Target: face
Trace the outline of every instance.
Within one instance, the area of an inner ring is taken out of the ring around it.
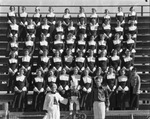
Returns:
[[[85,74],[86,76],[90,73],[89,72],[88,70],[85,70]]]
[[[80,13],[84,13],[84,9],[82,8],[80,8]]]
[[[131,34],[128,34],[128,39],[131,39]]]
[[[13,37],[13,42],[16,42],[17,41],[17,37]]]
[[[64,68],[62,71],[63,74],[66,74],[66,70]]]
[[[76,67],[74,70],[74,74],[78,74],[78,69]]]
[[[123,75],[125,75],[125,70],[121,70],[120,74]]]
[[[95,55],[94,54],[93,50],[90,50],[90,54],[89,52],[90,56],[91,56]]]
[[[65,9],[65,13],[69,13],[69,9]]]
[[[16,24],[16,19],[13,19],[12,23],[13,21],[13,24]]]
[[[58,23],[58,26],[62,26],[62,22],[60,20]]]
[[[106,14],[110,13],[109,12],[106,8],[105,13]]]
[[[44,24],[47,24],[48,22],[48,20],[46,19],[44,19]]]
[[[97,76],[101,74],[102,72],[101,68],[99,68],[96,73]]]
[[[51,88],[52,92],[56,92],[57,88],[56,84],[55,86],[52,86]]]
[[[24,74],[24,70],[22,69],[19,71],[20,75],[23,75]]]
[[[52,7],[49,7],[49,12],[53,12],[53,11]]]
[[[113,73],[113,68],[111,66],[109,69],[110,74],[111,73]]]
[[[117,50],[114,50],[113,53],[114,56],[118,55],[117,54]]]
[[[48,54],[48,50],[44,50],[43,55],[43,56],[47,56]]]
[[[100,87],[103,79],[99,77],[100,78],[95,79],[95,84],[96,82],[97,87]]]
[[[39,13],[40,9],[36,7],[35,10],[36,13]]]
[[[51,77],[54,73],[51,69],[49,73],[50,75]]]
[[[59,57],[59,51],[56,51],[56,57]]]
[[[72,22],[71,20],[70,25],[73,26],[73,21]]]
[[[15,7],[11,6],[10,9],[10,11],[15,11]]]
[[[14,51],[11,55],[12,58],[15,58],[15,54]]]
[[[24,7],[22,7],[22,12],[25,12],[26,10],[26,8]]]
[[[96,11],[95,9],[92,9],[92,12],[93,14],[97,12]]]
[[[67,55],[71,55],[72,53],[71,49],[70,51],[69,49],[67,52]]]
[[[25,56],[29,55],[29,51],[27,49],[25,52]]]
[[[80,36],[80,39],[84,39],[84,34],[80,34],[79,38]]]
[[[118,11],[121,12],[122,11],[122,7],[118,7]]]
[[[43,73],[39,70],[37,73],[37,76],[41,76],[42,74]]]

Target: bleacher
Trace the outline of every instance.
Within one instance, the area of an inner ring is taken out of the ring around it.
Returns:
[[[138,16],[138,34],[136,46],[136,51],[134,64],[141,78],[141,91],[139,103],[139,105],[140,103],[139,110],[150,110],[150,46],[150,17],[148,16]],[[7,94],[8,89],[7,85],[8,81],[8,76],[7,72],[8,68],[7,64],[8,62],[8,58],[6,55],[6,50],[8,41],[6,36],[7,28],[7,17],[5,16],[1,16],[0,19],[0,102],[9,102],[11,103],[13,99],[13,94]],[[20,42],[19,45],[19,56],[22,56],[23,54],[23,43]],[[33,55],[34,57],[34,62],[36,66],[36,61],[38,53],[38,51],[36,50]],[[31,99],[32,93],[29,93],[28,96],[28,102],[32,101]],[[113,28],[115,25],[115,19],[113,16],[112,21],[112,23],[111,24]],[[30,113],[32,114],[27,113],[33,118],[38,118],[38,116],[35,117],[34,114],[36,113]],[[129,112],[126,118],[124,119],[130,118],[133,116],[129,114],[133,112]],[[109,115],[113,114],[113,111],[112,111],[108,114],[107,118],[109,119]],[[90,115],[92,115],[92,113],[90,112],[84,112]],[[26,118],[26,116],[20,116],[21,119]],[[38,112],[40,119],[42,115],[43,115],[43,113],[39,114]],[[125,113],[121,111],[115,114],[119,114],[120,112]],[[33,68],[33,72],[37,69]],[[76,18],[73,18],[74,21],[76,21]],[[25,115],[22,113],[20,113],[20,115]],[[147,111],[147,114],[150,113],[149,111]],[[137,117],[138,119],[142,119],[143,118],[138,118],[138,116]],[[137,113],[137,115],[141,115],[138,113]],[[12,113],[12,117],[13,119],[13,115]],[[29,109],[28,111],[30,111],[30,108]],[[133,113],[135,113],[134,110]],[[118,119],[120,119],[119,116]],[[10,110],[11,112],[11,107]],[[16,115],[19,113],[15,114]],[[30,103],[29,106],[30,107]]]

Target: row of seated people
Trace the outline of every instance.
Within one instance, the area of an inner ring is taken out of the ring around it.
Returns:
[[[122,37],[124,36],[124,27],[120,26],[124,23],[124,14],[121,16],[116,17],[116,21],[117,25],[114,29],[111,27],[111,18],[108,14],[108,10],[106,10],[106,14],[103,18],[102,23],[99,22],[96,12],[93,12],[90,18],[90,22],[88,23],[86,22],[85,15],[82,16],[82,14],[85,14],[83,8],[80,8],[81,13],[81,17],[78,17],[77,23],[76,27],[74,24],[71,18],[72,17],[67,18],[65,17],[62,22],[60,21],[58,21],[56,25],[56,19],[50,17],[50,18],[47,17],[43,19],[43,22],[42,22],[37,9],[36,10],[37,13],[35,15],[36,17],[34,18],[34,14],[32,19],[26,20],[28,19],[26,11],[25,13],[23,12],[22,14],[25,14],[26,12],[26,16],[24,16],[18,15],[20,16],[19,25],[17,25],[14,15],[10,16],[8,12],[8,20],[11,21],[9,26],[8,29],[8,34],[7,36],[11,38],[13,36],[17,36],[21,37],[19,39],[25,40],[27,34],[30,34],[33,39],[36,37],[36,38],[40,38],[41,33],[42,33],[46,35],[46,37],[51,37],[54,41],[56,33],[57,34],[62,34],[63,39],[65,39],[69,32],[70,33],[71,32],[74,36],[74,38],[78,38],[80,33],[84,33],[87,38],[89,38],[89,36],[94,35],[96,38],[97,36],[97,35],[105,33],[105,34],[108,38],[111,37],[112,34],[119,33],[121,38]],[[137,33],[137,28],[136,23],[137,25],[136,14],[134,8],[131,8],[134,10],[130,10],[132,11],[131,14],[135,14],[135,15],[128,16],[133,17],[135,18],[130,18],[130,24],[128,28],[127,29],[127,33],[128,33],[132,34],[133,38],[136,38],[135,34]],[[64,16],[70,16],[68,12],[66,12]],[[9,13],[11,14],[15,14],[13,10]],[[121,11],[120,10],[121,13],[120,14],[123,12]]]
[[[72,111],[74,106],[73,106],[75,102],[76,106],[76,111],[83,110],[91,110],[92,108],[92,100],[93,98],[92,89],[95,85],[94,79],[98,78],[102,78],[103,82],[102,83],[105,88],[106,92],[106,104],[111,110],[116,109],[126,109],[130,107],[139,109],[138,108],[138,102],[135,103],[137,104],[133,104],[132,99],[132,93],[133,95],[132,89],[136,83],[131,79],[136,77],[131,75],[129,78],[126,74],[126,70],[123,68],[120,70],[118,74],[116,72],[113,67],[109,67],[108,71],[107,73],[103,73],[102,69],[99,67],[97,67],[94,75],[92,77],[90,74],[90,70],[87,68],[85,69],[83,74],[79,74],[79,69],[76,67],[73,68],[73,72],[72,74],[68,74],[66,68],[62,68],[61,74],[57,77],[55,76],[53,68],[52,70],[51,68],[48,72],[47,78],[44,77],[43,72],[41,69],[37,69],[36,74],[37,75],[31,78],[33,87],[32,89],[33,91],[33,98],[32,103],[34,112],[35,111],[42,111],[43,107],[43,103],[45,98],[45,94],[46,94],[51,91],[51,87],[54,83],[58,86],[58,90],[57,91],[64,97],[70,100],[67,105],[61,104],[60,105],[61,111],[68,111],[68,110]],[[27,72],[22,68],[21,67],[16,75],[15,75],[13,84],[14,90],[14,95],[13,108],[17,111],[21,111],[26,108],[27,104],[27,93],[29,89],[29,85],[27,77],[25,72]],[[139,81],[140,79],[138,75],[138,83],[140,83]],[[133,69],[132,72],[133,73],[135,69]]]
[[[115,50],[116,50],[118,55],[122,57],[124,54],[125,56],[125,51],[128,50],[130,51],[133,59],[134,59],[135,49],[136,42],[131,38],[131,34],[128,34],[128,38],[126,41],[122,41],[119,37],[119,34],[115,34],[115,35],[114,39],[106,39],[105,35],[103,34],[102,33],[98,42],[94,37],[95,36],[91,36],[90,40],[88,41],[85,40],[84,34],[80,34],[79,40],[77,41],[74,40],[72,34],[68,34],[66,42],[65,42],[61,39],[61,35],[57,35],[56,38],[57,39],[53,42],[48,42],[46,39],[45,35],[42,35],[42,38],[40,42],[36,43],[33,42],[29,34],[27,37],[27,40],[24,42],[22,47],[19,47],[19,44],[17,40],[17,37],[13,37],[12,41],[8,43],[7,53],[8,57],[10,53],[11,55],[11,52],[16,52],[14,53],[18,56],[19,49],[27,49],[29,52],[29,56],[34,56],[34,52],[38,51],[37,54],[41,56],[43,54],[44,50],[46,50],[48,51],[48,55],[52,57],[55,53],[55,51],[59,51],[61,55],[61,56],[65,56],[67,54],[67,50],[71,50],[69,51],[73,54],[72,55],[77,57],[79,51],[82,51],[84,58],[85,56],[87,57],[89,53],[90,50],[92,50],[94,55],[94,57],[100,57],[101,51],[107,51],[107,55],[108,57],[111,56],[112,52]]]

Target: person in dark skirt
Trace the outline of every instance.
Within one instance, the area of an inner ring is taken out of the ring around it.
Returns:
[[[59,79],[54,75],[54,71],[51,69],[50,68],[49,72],[46,82],[46,93],[49,93],[51,90],[52,85],[55,84],[57,85],[57,81],[58,83],[57,79]]]
[[[42,70],[39,69],[38,68],[36,72],[37,76],[33,79],[33,88],[34,86],[33,91],[33,110],[36,111],[42,111],[43,107],[44,99],[44,90],[45,84],[44,77],[42,77]]]
[[[130,25],[132,21],[136,23],[134,24],[137,24],[137,12],[136,14],[134,6],[131,6],[129,10],[130,12],[128,15],[128,24]]]
[[[129,88],[127,84],[128,79],[129,80],[127,76],[125,74],[125,69],[121,69],[120,72],[120,74],[117,79],[117,86],[116,91],[117,95],[116,93],[117,97],[116,95],[117,99],[117,108],[123,110],[128,108],[129,106],[130,95],[129,92]]]
[[[10,42],[12,38],[15,37],[19,37],[19,25],[17,23],[16,19],[13,19],[11,24],[9,25],[7,35],[9,39]]]
[[[33,21],[33,19],[29,19],[28,21],[28,25],[26,27],[27,36],[29,33],[30,37],[31,35],[32,41],[35,41],[36,27]]]
[[[120,70],[121,66],[121,59],[119,55],[118,54],[117,50],[112,50],[112,55],[109,59],[109,66],[113,67],[116,72],[117,74],[119,70]]]
[[[16,111],[24,111],[25,107],[26,109],[27,99],[27,94],[28,82],[26,76],[24,74],[24,70],[25,69],[21,68],[20,67],[18,75],[16,75],[14,82],[14,90],[15,94],[14,92],[13,106],[12,106],[15,110]]]
[[[89,75],[93,77],[94,75],[95,70],[96,72],[96,68],[97,66],[96,65],[97,61],[96,63],[96,58],[94,56],[94,52],[95,51],[91,50],[90,49],[88,57],[86,57],[86,67],[89,71]]]
[[[117,76],[113,68],[114,67],[109,67],[108,71],[106,75],[106,80],[107,86],[109,97],[110,104],[109,108],[110,110],[114,110],[115,109],[117,105],[116,104],[116,94],[117,80]]]
[[[66,70],[64,67],[62,70],[62,74],[59,76],[57,81],[58,83],[57,82],[58,86],[58,90],[61,96],[64,96],[62,97],[67,98],[69,95],[69,90],[70,78],[68,74],[66,74]],[[69,109],[69,105],[65,106],[67,105],[61,104],[60,107],[61,110],[64,111],[68,111]]]
[[[77,25],[79,25],[84,21],[85,24],[86,22],[86,15],[83,7],[80,7],[79,12],[79,14],[77,16]]]
[[[50,12],[46,15],[47,20],[48,18],[48,23],[51,27],[55,25],[56,23],[56,16],[52,7],[49,7],[48,11]]]
[[[16,19],[17,15],[15,12],[15,7],[14,6],[10,6],[9,10],[11,11],[7,13],[7,17],[8,19],[7,23],[10,24],[11,24],[13,19]]]
[[[51,65],[52,63],[51,67],[54,71],[55,76],[58,77],[59,77],[60,74],[63,66],[62,61],[63,61],[59,51],[56,50],[55,52],[55,56],[53,57],[52,58]]]
[[[130,103],[131,109],[138,110],[139,108],[139,97],[141,85],[141,80],[139,75],[138,75],[136,70],[138,69],[134,68],[133,67],[130,79],[131,83],[130,84],[130,97],[131,95]]]
[[[18,63],[18,58],[16,56],[15,52],[11,52],[10,57],[8,61],[8,72],[9,76],[8,83],[9,90],[8,88],[8,94],[11,90],[12,93],[14,90],[14,85],[15,77],[18,71],[19,61]]]
[[[26,37],[26,39],[24,43],[24,47],[23,48],[28,50],[29,51],[29,55],[32,56],[34,52],[35,48],[35,44],[33,40],[32,41],[32,37],[28,34]]]
[[[110,24],[111,21],[111,18],[109,14],[109,10],[107,9],[105,9],[105,13],[104,11],[105,15],[103,17],[102,23],[106,23],[108,20]]]
[[[48,55],[48,51],[46,48],[43,52],[42,56],[39,57],[39,59],[38,64],[37,64],[39,69],[42,71],[42,75],[44,78],[45,81],[48,74],[48,71],[51,65],[51,60],[49,56]]]
[[[122,7],[119,6],[118,8],[118,12],[116,14],[116,21],[119,21],[122,26],[125,24],[125,13],[124,15]]]
[[[75,63],[74,61],[75,65],[74,63],[75,67],[77,67],[80,75],[81,74],[82,74],[85,69],[85,62],[86,60],[84,56],[83,58],[83,54],[82,51],[78,51],[78,55],[75,59]]]
[[[65,27],[69,26],[71,18],[70,10],[67,8],[66,8],[63,15],[63,23],[64,27]]]
[[[87,69],[84,70],[84,75],[81,79],[81,90],[82,88],[81,95],[81,104],[80,105],[82,110],[91,110],[92,105],[91,101],[92,103],[92,97],[91,96],[93,95],[91,95],[93,83],[93,80],[91,76],[89,76],[89,70]]]
[[[50,24],[49,26],[47,18],[44,18],[43,21],[43,23],[40,27],[40,31],[41,33],[39,34],[44,34],[46,36],[46,40],[49,41],[50,41],[50,35],[51,37],[50,30]]]
[[[26,11],[26,7],[23,6],[22,9],[22,13],[19,14],[20,24],[19,25],[19,29],[20,35],[19,36],[21,41],[25,41],[26,37],[26,27],[28,24],[27,20],[28,16],[28,13]]]
[[[9,43],[8,41],[6,52],[7,51],[6,55],[9,56],[10,53],[13,52],[14,52],[17,57],[18,55],[19,48],[18,37],[14,36],[16,37],[12,37],[12,39]]]
[[[97,13],[95,12],[97,12],[95,8],[92,8],[92,14],[90,16],[90,23],[94,18],[96,21],[96,23],[99,23],[99,17]]]
[[[68,54],[64,56],[63,59],[63,67],[66,68],[67,74],[71,74],[73,69],[74,63],[74,55],[73,57],[71,49],[67,49],[66,53],[67,52],[66,54]]]

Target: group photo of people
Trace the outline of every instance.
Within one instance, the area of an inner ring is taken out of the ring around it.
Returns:
[[[96,110],[100,108],[102,112],[106,110],[124,110],[129,109],[138,110],[139,104],[140,84],[141,86],[140,78],[134,66],[134,56],[136,52],[136,43],[138,27],[137,16],[134,6],[130,7],[128,15],[125,15],[122,7],[118,7],[118,12],[113,17],[109,14],[109,10],[105,9],[103,16],[98,14],[96,8],[91,8],[91,15],[86,15],[85,9],[81,6],[79,8],[79,12],[76,16],[76,18],[72,17],[71,11],[67,7],[64,11],[64,15],[58,17],[55,13],[55,8],[49,7],[46,15],[42,15],[39,7],[36,7],[33,15],[29,17],[25,6],[21,7],[21,12],[17,14],[14,6],[10,6],[10,12],[7,13],[8,23],[7,35],[8,41],[7,52],[6,54],[9,58],[8,63],[9,85],[8,84],[9,89],[8,93],[14,93],[14,98],[12,106],[16,111],[25,111],[28,102],[27,95],[28,91],[33,91],[33,96],[32,105],[33,111],[41,111],[49,109],[51,107],[47,107],[47,99],[50,94],[56,95],[56,99],[53,100],[53,105],[60,105],[60,111],[74,111],[74,104],[77,111],[84,110]],[[23,51],[23,56],[18,55],[21,48]],[[96,111],[94,111],[94,115],[98,115]],[[35,53],[37,57],[34,61]],[[115,17],[115,21],[111,20]],[[24,45],[20,45],[21,42]],[[112,25],[112,21],[114,25]],[[55,113],[58,117],[57,113]]]

